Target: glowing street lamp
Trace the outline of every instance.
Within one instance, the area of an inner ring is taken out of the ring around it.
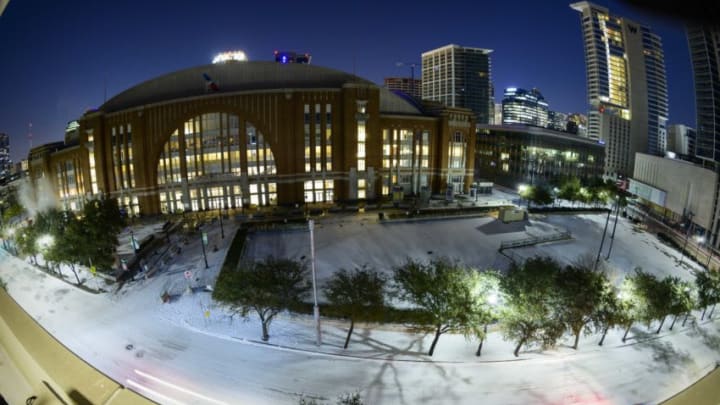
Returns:
[[[42,251],[45,250],[49,249],[54,243],[54,239],[52,235],[46,234],[42,234],[44,235],[39,236],[36,242],[38,249]]]

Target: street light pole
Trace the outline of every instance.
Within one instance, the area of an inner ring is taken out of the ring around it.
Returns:
[[[606,260],[609,260],[612,249],[614,242],[614,237],[617,225],[619,213],[619,197],[616,202],[616,212],[613,229],[610,238],[611,240],[608,253],[607,252]]]
[[[310,233],[311,257],[312,282],[313,290],[314,305],[313,310],[314,318],[316,326],[316,345],[320,346],[322,343],[321,330],[320,319],[320,315],[319,308],[317,300],[317,290],[315,258],[314,237],[314,220],[310,219],[308,223]]]
[[[594,270],[596,270],[600,259],[601,253],[604,243],[604,241],[606,233],[609,223],[610,216],[613,210],[609,210],[607,215],[606,222],[603,233],[600,246],[598,252],[594,266]]]
[[[691,226],[692,228],[692,218],[694,214],[690,211],[688,214],[688,222],[687,226],[686,235],[682,251],[681,252],[681,257],[678,266],[682,266],[685,253],[685,252],[689,237]]]
[[[207,259],[205,245],[207,238],[205,233],[203,232],[202,231],[200,235],[201,237],[201,243],[202,251],[204,259],[205,267],[206,269],[209,268],[209,267]]]

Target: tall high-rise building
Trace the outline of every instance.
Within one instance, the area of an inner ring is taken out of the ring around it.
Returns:
[[[491,67],[490,54],[493,50],[478,48],[464,47],[457,45],[452,44],[422,53],[422,98],[440,102],[450,107],[462,107],[471,109],[475,113],[478,124],[487,124],[493,119],[494,111],[494,97],[491,79]]]
[[[419,100],[422,96],[421,80],[412,78],[402,77],[390,77],[384,79],[384,87],[392,91],[399,91],[404,93]]]
[[[712,166],[720,166],[715,164],[720,162],[720,28],[714,28],[696,25],[689,25],[687,29],[688,42],[693,68],[696,102],[697,121],[696,148],[696,156]]]
[[[502,124],[506,125],[511,124],[523,124],[542,127],[544,128],[548,126],[548,104],[538,89],[534,88],[530,91],[520,88],[510,87],[505,89],[504,96],[502,103]]]
[[[666,126],[668,115],[668,103],[664,56],[660,37],[652,32],[648,27],[609,13],[608,9],[583,0],[569,5],[581,14],[587,76],[587,90],[589,106],[588,121],[588,136],[606,144],[605,177],[624,177],[632,175],[636,151],[657,155],[665,152],[667,139]]]
[[[12,160],[10,159],[9,138],[8,134],[4,133],[0,133],[0,177],[4,177],[12,173]]]

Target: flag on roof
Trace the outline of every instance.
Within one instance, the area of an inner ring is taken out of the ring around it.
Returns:
[[[206,82],[206,86],[207,90],[212,91],[219,91],[219,87],[210,77],[207,73],[203,73],[203,76]]]

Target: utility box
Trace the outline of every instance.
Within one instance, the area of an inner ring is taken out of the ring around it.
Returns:
[[[515,222],[522,221],[526,219],[527,214],[525,210],[520,208],[507,207],[500,209],[499,215],[499,219],[505,223]]]

